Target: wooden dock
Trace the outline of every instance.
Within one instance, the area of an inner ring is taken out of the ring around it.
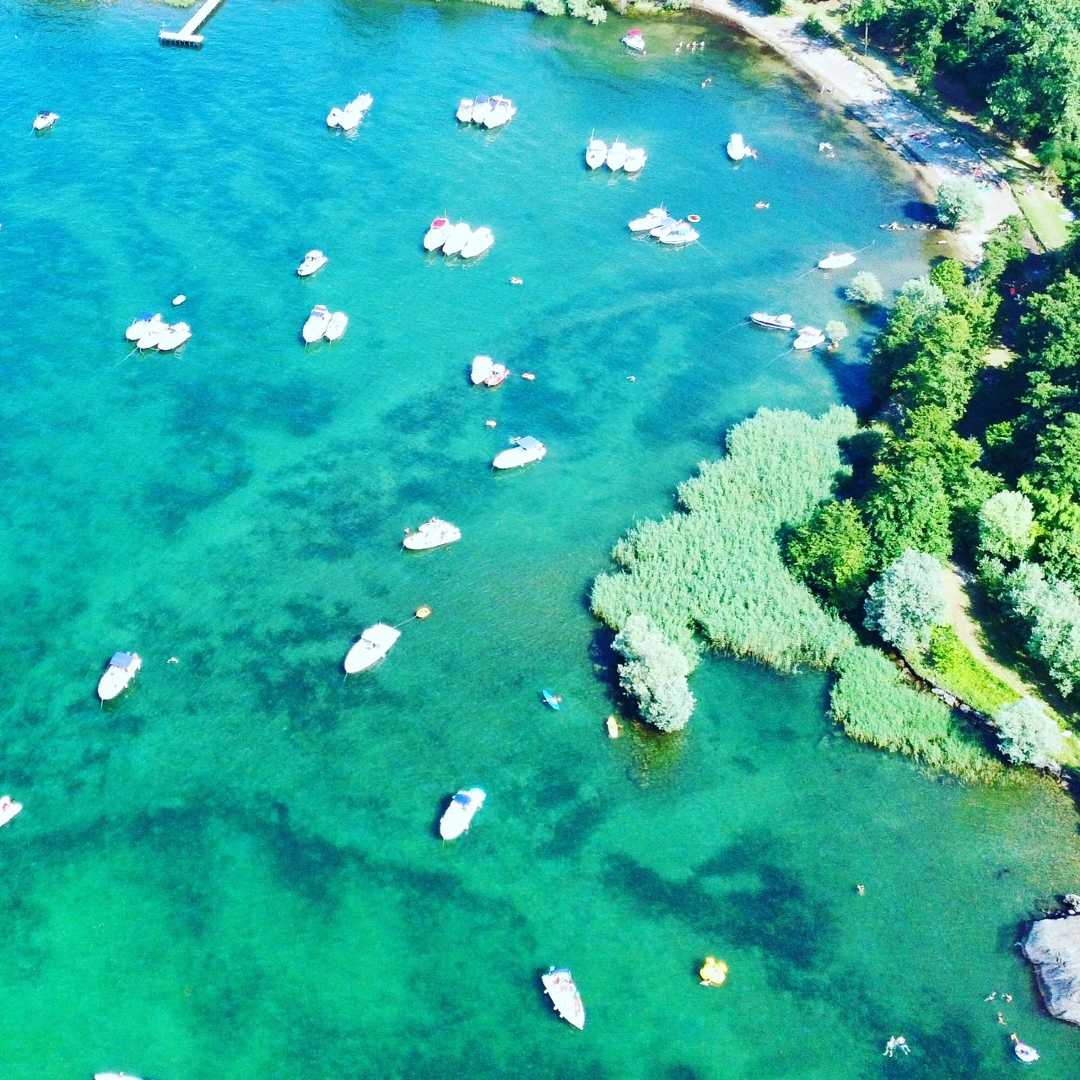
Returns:
[[[225,0],[205,0],[179,31],[175,32],[162,29],[159,34],[159,42],[164,45],[177,45],[193,47],[200,47],[204,41],[204,37],[197,32]]]

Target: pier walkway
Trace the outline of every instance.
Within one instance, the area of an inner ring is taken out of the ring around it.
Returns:
[[[178,45],[194,47],[200,47],[204,41],[204,37],[197,32],[201,27],[225,0],[205,0],[178,32],[169,31],[162,29],[159,34],[159,41],[164,45]]]

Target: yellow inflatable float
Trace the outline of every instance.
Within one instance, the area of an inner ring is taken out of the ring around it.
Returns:
[[[712,956],[707,956],[699,971],[701,985],[712,987],[722,986],[726,980],[729,968],[727,963]]]

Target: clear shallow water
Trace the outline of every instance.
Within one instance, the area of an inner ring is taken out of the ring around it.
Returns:
[[[225,5],[199,54],[159,48],[155,30],[185,16],[150,5],[3,5],[0,229],[0,581],[8,678],[0,784],[28,806],[1,838],[10,908],[0,952],[10,1006],[0,1016],[0,1073],[6,1078],[81,1077],[106,1067],[170,1078],[483,1074],[586,1077],[1009,1075],[1008,1030],[1041,1048],[1041,1077],[1075,1075],[1078,1033],[1043,1016],[1013,944],[1019,923],[1080,872],[1074,808],[1052,789],[986,793],[928,781],[908,765],[835,737],[824,714],[825,682],[716,659],[694,676],[700,711],[683,739],[605,738],[607,653],[584,599],[614,540],[635,517],[658,513],[725,428],[763,404],[809,409],[863,398],[858,340],[836,361],[793,357],[781,338],[740,325],[757,306],[857,325],[830,278],[805,269],[834,246],[867,247],[859,262],[895,286],[937,252],[914,235],[878,232],[915,197],[904,176],[770,62],[711,27],[706,54],[677,58],[663,45],[700,31],[690,22],[653,27],[645,63],[621,54],[617,20],[600,30],[467,6],[322,3]],[[196,336],[179,356],[128,357],[119,332],[137,311],[161,309],[180,290]],[[441,211],[495,228],[497,247],[476,265],[453,266],[418,250],[427,220]],[[427,601],[435,617],[408,625],[390,663],[344,685],[339,660],[364,624],[400,620]],[[703,215],[703,245],[677,253],[630,240],[624,222],[657,202]],[[647,145],[651,162],[637,181],[585,172],[580,153],[590,130]],[[553,1019],[534,977],[548,963],[572,964],[590,1013],[583,1036]],[[453,123],[455,101],[477,89],[510,93],[522,110],[508,130],[489,136]],[[443,847],[432,831],[446,795],[479,782],[490,799],[468,838]],[[115,647],[138,648],[146,664],[132,692],[102,711],[92,693],[103,663]],[[467,538],[451,550],[405,558],[400,530],[436,512],[459,523]],[[529,431],[550,443],[548,460],[521,475],[493,476],[486,464],[509,435]],[[349,310],[353,323],[341,344],[303,350],[296,334],[315,302]],[[481,350],[539,377],[484,394],[466,386],[467,362]],[[324,113],[365,87],[378,99],[356,140],[329,135]],[[693,969],[707,951],[732,964],[728,987],[699,989]],[[735,126],[763,151],[759,162],[732,169],[722,145]],[[308,283],[291,272],[310,246],[327,250],[332,264]],[[44,106],[64,115],[54,133],[33,139],[28,122]],[[916,1047],[910,1060],[885,1062],[880,1047],[899,1031]],[[993,988],[1014,993],[1004,1029],[983,997]],[[539,687],[554,685],[569,703],[557,716],[538,704]],[[822,137],[841,149],[837,163],[815,153]]]

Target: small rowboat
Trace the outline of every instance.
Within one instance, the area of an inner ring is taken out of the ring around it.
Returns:
[[[561,696],[548,689],[543,689],[540,693],[545,704],[556,711],[560,711],[562,699]]]
[[[856,262],[856,255],[852,253],[836,253],[830,252],[827,256],[821,259],[817,264],[818,269],[828,270],[846,268]]]

